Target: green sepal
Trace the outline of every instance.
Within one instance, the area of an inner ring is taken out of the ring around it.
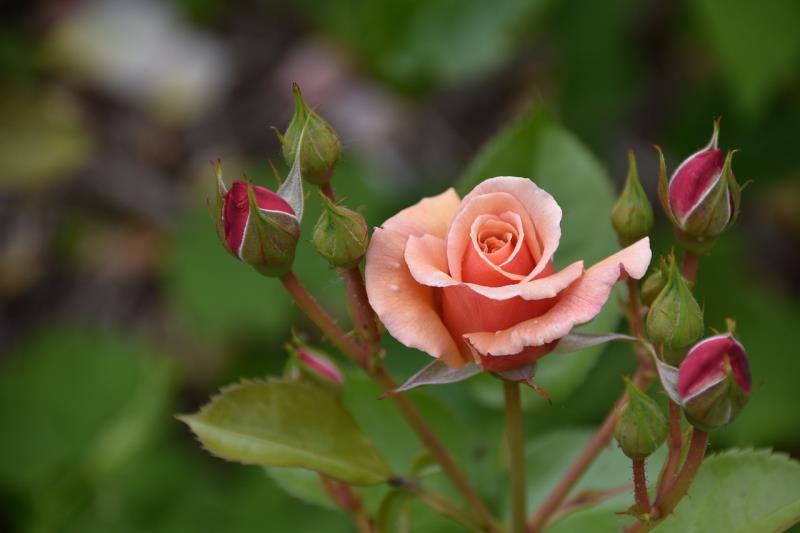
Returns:
[[[669,179],[666,170],[666,165],[663,153],[661,149],[658,145],[653,145],[653,148],[657,151],[659,160],[658,196],[663,210],[673,226],[678,227],[678,222],[673,213],[669,201]]]
[[[652,207],[639,179],[634,150],[628,150],[628,171],[625,186],[612,210],[611,220],[620,242],[624,246],[628,246],[648,235],[653,227],[654,219]]]
[[[614,437],[625,455],[633,459],[644,459],[657,450],[666,439],[668,432],[668,426],[666,418],[656,402],[646,394],[638,389],[630,380],[626,379],[626,386],[628,401],[619,414],[614,432]]]
[[[325,195],[320,193],[324,203],[324,208],[315,226],[312,238],[312,243],[315,248],[332,266],[342,268],[349,268],[357,264],[365,254],[368,246],[369,238],[368,227],[364,218],[360,213],[336,204]]]
[[[259,208],[255,196],[252,184],[248,179],[247,184],[249,208],[249,217],[241,250],[241,260],[252,266],[260,273],[269,277],[281,276],[290,270],[294,259],[295,251],[300,234],[300,226],[297,218],[287,213],[273,211],[265,212]]]
[[[305,103],[298,85],[293,83],[293,88],[295,103],[295,112],[289,125],[283,135],[277,134],[282,146],[282,152],[287,164],[293,164],[299,152],[302,163],[301,174],[306,181],[315,185],[324,185],[329,181],[341,150],[341,143],[337,134],[330,124],[326,121]],[[306,133],[306,142],[302,147],[298,141],[304,129]]]
[[[667,258],[667,280],[665,285],[650,307],[647,314],[645,324],[648,337],[654,344],[663,346],[667,362],[677,366],[684,355],[684,349],[690,345],[702,335],[704,327],[703,318],[703,312],[693,295],[688,281],[680,272],[673,253]]]

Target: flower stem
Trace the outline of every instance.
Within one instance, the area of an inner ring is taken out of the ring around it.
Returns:
[[[659,480],[658,489],[658,496],[661,497],[670,489],[674,482],[681,456],[683,441],[681,429],[681,411],[679,406],[671,400],[668,400],[669,412],[669,421],[668,456]]]
[[[682,274],[690,283],[695,284],[697,273],[699,266],[699,257],[694,253],[685,249],[682,266]]]
[[[657,507],[659,512],[659,516],[664,517],[673,511],[680,501],[686,494],[693,480],[703,461],[708,443],[708,433],[697,428],[694,428],[688,451],[687,456],[682,469],[671,489],[667,492],[661,500],[656,502]]]
[[[355,266],[341,271],[341,275],[346,285],[348,301],[348,307],[355,323],[355,327],[362,337],[373,347],[378,348],[380,338],[380,334],[373,310],[369,304],[363,279],[359,266]]]
[[[382,364],[371,369],[371,349],[366,349],[352,340],[335,322],[306,289],[293,273],[289,272],[280,279],[298,306],[320,329],[331,342],[353,361],[364,369],[371,378],[387,391],[396,389],[398,385]],[[406,420],[455,486],[462,494],[467,502],[481,518],[484,527],[491,532],[498,529],[495,519],[480,497],[471,486],[466,476],[449,453],[434,434],[412,402],[405,395],[395,394],[390,397]]]
[[[528,530],[534,532],[541,531],[548,523],[550,519],[558,510],[573,488],[595,460],[606,445],[610,442],[619,412],[627,402],[627,394],[623,393],[602,424],[595,433],[589,442],[561,480],[535,514],[528,522]],[[629,316],[631,332],[638,337],[643,334],[638,286],[635,280],[629,279],[627,284],[629,291]],[[642,354],[634,347],[635,352],[639,361],[639,365],[632,380],[634,385],[640,390],[644,391],[648,389],[653,378],[652,364],[646,354]]]
[[[359,533],[371,533],[375,530],[368,514],[364,508],[360,497],[350,486],[321,474],[320,478],[325,491],[334,503],[344,511],[350,515]]]
[[[512,533],[526,533],[526,489],[524,459],[522,415],[520,398],[519,383],[503,380],[504,388],[508,448],[510,457],[512,508]]]
[[[632,459],[632,465],[634,484],[634,491],[635,499],[639,512],[642,513],[649,514],[651,510],[650,502],[647,490],[645,463],[645,459]]]

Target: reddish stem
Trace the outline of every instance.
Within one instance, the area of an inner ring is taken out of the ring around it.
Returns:
[[[559,509],[573,488],[595,460],[604,447],[610,442],[619,412],[627,402],[627,394],[623,393],[600,427],[564,476],[535,514],[528,522],[528,530],[534,532],[539,531],[545,527],[551,518]],[[637,281],[629,278],[627,282],[629,294],[629,317],[631,333],[635,336],[643,336],[643,327],[641,317],[641,304]],[[634,350],[639,361],[639,365],[633,378],[633,383],[639,390],[647,391],[653,378],[652,369],[652,364],[647,354],[642,353],[634,346]]]
[[[368,514],[364,508],[360,496],[350,486],[328,477],[320,475],[320,478],[324,489],[333,502],[337,504],[341,509],[350,515],[359,533],[372,533],[374,529],[372,522]]]
[[[649,514],[651,510],[647,487],[645,465],[645,459],[632,459],[632,465],[634,485],[634,491],[635,499],[639,512]]]
[[[365,286],[361,272],[357,265],[340,272],[346,286],[349,310],[354,321],[356,329],[369,344],[377,347],[380,339],[380,335],[374,313],[368,301]]]
[[[685,250],[682,266],[682,274],[689,282],[693,284],[695,283],[699,266],[699,257],[694,253],[688,250]]]
[[[658,497],[662,497],[673,485],[678,470],[683,442],[681,427],[681,409],[674,401],[668,400],[669,412],[669,420],[668,457],[661,475],[659,482]]]

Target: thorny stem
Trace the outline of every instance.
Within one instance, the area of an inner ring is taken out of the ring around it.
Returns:
[[[387,391],[396,389],[398,385],[383,366],[379,365],[371,369],[371,349],[366,350],[346,334],[305,288],[291,270],[280,279],[298,306],[320,329],[329,340],[347,356],[366,371],[371,378]],[[484,527],[491,532],[499,529],[494,518],[479,496],[474,490],[463,472],[426,423],[415,406],[405,395],[395,394],[390,397],[431,454],[437,461],[456,488],[460,491],[469,505],[481,518]]]
[[[375,318],[374,313],[368,302],[365,286],[361,272],[358,265],[341,271],[341,275],[346,285],[349,309],[354,321],[356,329],[360,334],[369,344],[375,348],[379,348],[380,333]]]
[[[670,489],[674,482],[680,460],[683,441],[681,429],[681,411],[679,406],[671,400],[668,401],[669,411],[669,420],[668,457],[660,477],[658,487],[658,496],[661,497]]]
[[[686,459],[680,473],[672,487],[663,497],[656,500],[654,514],[658,518],[666,517],[672,512],[686,494],[693,480],[703,461],[708,443],[708,433],[694,427]],[[637,524],[628,530],[632,533],[642,533],[648,531],[657,525],[657,521]]]
[[[341,509],[350,515],[359,533],[373,533],[374,529],[373,525],[368,514],[364,508],[360,497],[350,486],[328,477],[320,475],[322,485],[325,491],[334,503],[338,505]]]
[[[589,442],[561,480],[535,514],[528,522],[528,530],[535,533],[542,530],[561,506],[564,501],[577,483],[596,459],[604,447],[610,442],[619,412],[626,405],[628,398],[624,392]],[[638,286],[634,280],[628,280],[630,321],[631,331],[636,337],[643,334]],[[641,355],[634,347],[639,361],[639,365],[633,377],[632,382],[639,390],[647,391],[653,378],[652,364],[646,355]]]
[[[645,465],[645,459],[632,459],[632,465],[634,484],[634,491],[636,504],[640,513],[649,514],[651,510],[647,487]]]
[[[526,492],[524,458],[522,416],[519,383],[503,380],[504,390],[507,429],[506,433],[510,458],[512,507],[512,533],[526,533]]]

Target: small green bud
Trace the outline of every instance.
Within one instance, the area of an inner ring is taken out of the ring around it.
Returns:
[[[652,207],[639,180],[635,156],[633,150],[629,150],[628,155],[629,167],[626,182],[624,188],[612,210],[611,220],[620,242],[624,246],[628,246],[648,235],[653,228],[654,220]]]
[[[663,288],[651,305],[646,317],[646,332],[649,338],[654,344],[663,346],[665,361],[674,365],[678,364],[683,355],[683,350],[694,342],[702,335],[704,327],[703,318],[703,313],[693,295],[688,282],[680,273],[673,254],[667,260],[666,282]]]
[[[662,259],[662,265],[645,278],[645,279],[641,287],[641,295],[643,303],[648,306],[651,306],[653,302],[661,292],[666,284],[667,280],[667,270],[666,265]]]
[[[300,169],[302,177],[311,184],[320,186],[328,183],[340,154],[341,145],[339,137],[330,124],[321,117],[305,103],[298,85],[293,83],[293,88],[295,99],[295,112],[287,129],[283,135],[277,133],[281,142],[284,159],[289,166],[295,162],[296,149],[300,135],[305,126],[305,132],[300,157]]]
[[[324,203],[324,209],[315,227],[312,239],[312,243],[317,251],[334,267],[348,268],[357,264],[366,252],[368,244],[368,227],[362,215],[352,210],[334,203],[326,196],[321,193]]]
[[[628,403],[621,409],[614,431],[614,436],[624,454],[630,458],[636,460],[646,458],[659,448],[666,438],[668,433],[668,426],[666,418],[656,402],[639,389],[631,382],[627,380]]]

